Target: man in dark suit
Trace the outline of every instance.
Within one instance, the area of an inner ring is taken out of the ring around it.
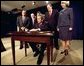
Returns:
[[[30,20],[26,15],[26,11],[24,9],[22,12],[22,16],[19,16],[17,19],[17,27],[20,29],[17,31],[26,31],[24,30],[28,31],[26,30],[31,29],[31,24]],[[23,42],[21,40],[20,45],[20,49],[24,48],[23,47]],[[26,43],[26,47],[28,47],[27,42],[24,43]]]
[[[45,21],[49,22],[48,23],[48,30],[50,31],[54,31],[54,45],[56,49],[59,49],[58,40],[58,33],[56,27],[57,29],[58,16],[59,14],[57,10],[53,9],[52,10],[52,6],[49,2],[49,4],[47,4],[47,9],[48,11],[45,15]]]

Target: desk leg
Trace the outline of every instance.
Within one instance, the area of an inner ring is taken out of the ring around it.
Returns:
[[[15,66],[15,43],[13,39],[10,41],[12,41],[11,43],[12,49],[12,53],[13,59],[13,63]]]
[[[50,65],[50,45],[48,45],[49,43],[47,45],[47,64]]]
[[[51,62],[53,62],[53,45],[51,45],[51,52],[50,50],[51,54],[50,52],[51,56]]]
[[[25,42],[25,56],[27,56],[27,52],[26,43],[28,42]]]

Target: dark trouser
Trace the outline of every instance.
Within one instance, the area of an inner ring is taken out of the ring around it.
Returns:
[[[23,43],[24,45],[23,41],[20,41],[20,48],[23,48]],[[20,32],[23,31],[19,26],[19,30]],[[27,42],[26,41],[25,44],[27,48],[28,46]]]
[[[29,42],[29,44],[31,47],[33,52],[36,51],[38,51],[38,48],[36,47],[36,43],[32,42]]]
[[[54,47],[57,49],[59,49],[58,40],[58,32],[56,30],[54,33]]]
[[[20,49],[22,47],[23,49],[23,41],[20,41]],[[28,46],[27,42],[25,42],[26,46]]]
[[[33,51],[34,53],[34,51],[38,52],[40,50],[36,47],[36,43],[32,42],[29,42],[29,44],[31,47]],[[40,51],[40,53],[44,53],[45,47],[46,49],[46,44],[41,44]]]
[[[40,53],[44,53],[46,46],[46,44],[41,44],[40,51]]]

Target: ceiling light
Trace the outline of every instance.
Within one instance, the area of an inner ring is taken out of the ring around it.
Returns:
[[[32,5],[35,5],[36,2],[34,1],[32,1]]]
[[[45,1],[47,5],[49,2],[49,1]]]

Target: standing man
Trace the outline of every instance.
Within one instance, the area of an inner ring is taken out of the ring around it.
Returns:
[[[31,24],[30,20],[26,15],[26,11],[24,9],[22,12],[22,15],[17,18],[17,27],[19,30],[17,31],[26,31],[24,30],[28,31],[26,30],[31,29]],[[20,41],[20,49],[24,48],[23,47],[23,43],[24,42]],[[28,47],[27,42],[25,42],[26,44],[27,49],[29,46]]]
[[[31,12],[30,16],[31,16],[30,20],[31,24],[31,28],[32,30],[35,26],[36,20],[36,18],[33,12],[32,14]],[[33,52],[37,52],[38,54],[38,49],[36,47],[36,43],[32,42],[29,42],[29,44],[31,47]],[[36,55],[36,54],[37,53],[33,54]]]
[[[58,40],[58,33],[56,27],[57,29],[58,16],[59,14],[57,10],[53,9],[51,4],[49,4],[51,3],[47,4],[47,9],[48,11],[45,15],[45,21],[49,22],[48,23],[48,30],[50,31],[54,31],[54,45],[57,50],[59,49]]]
[[[34,25],[36,21],[36,17],[33,12],[32,14],[31,12],[31,16],[32,28],[34,28]]]

